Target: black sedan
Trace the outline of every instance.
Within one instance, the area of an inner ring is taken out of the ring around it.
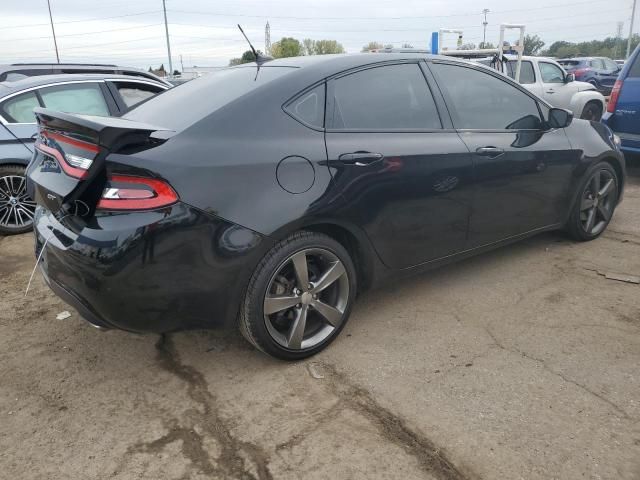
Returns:
[[[393,280],[550,230],[565,229],[577,240],[593,240],[605,230],[622,195],[626,168],[615,137],[605,125],[573,119],[570,112],[553,108],[514,82],[484,67],[450,59],[406,53],[303,57],[225,69],[152,98],[118,119],[66,114],[43,108],[36,109],[40,130],[35,156],[28,168],[29,184],[37,202],[35,254],[49,286],[95,326],[141,332],[159,332],[237,324],[247,339],[260,350],[283,359],[301,359],[324,349],[344,327],[357,293]]]

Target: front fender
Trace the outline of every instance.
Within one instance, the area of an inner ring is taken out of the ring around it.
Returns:
[[[588,91],[577,92],[572,96],[569,108],[574,113],[577,118],[581,118],[583,110],[586,104],[591,101],[595,101],[599,103],[601,107],[603,114],[606,109],[605,101],[604,96],[600,93],[594,90],[586,90]]]

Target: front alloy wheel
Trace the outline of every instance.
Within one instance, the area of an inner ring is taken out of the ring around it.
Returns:
[[[17,166],[5,166],[0,168],[0,234],[15,234],[27,232],[32,228],[36,205],[34,201],[28,196],[26,188],[26,178],[24,175],[24,168]]]
[[[250,281],[240,315],[240,325],[243,335],[256,347],[269,354],[282,359],[292,360],[305,358],[316,353],[327,346],[337,335],[344,326],[349,316],[351,304],[355,294],[355,270],[349,254],[341,244],[324,234],[303,231],[295,233],[272,248],[258,266]]]

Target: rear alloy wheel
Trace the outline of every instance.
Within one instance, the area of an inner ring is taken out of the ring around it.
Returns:
[[[326,235],[310,232],[299,232],[275,246],[265,257],[254,274],[248,287],[240,320],[241,331],[248,340],[262,351],[281,359],[294,360],[310,356],[327,346],[346,324],[355,291],[355,272],[351,259],[342,245]]]
[[[596,238],[605,230],[611,219],[618,200],[618,182],[616,172],[609,163],[601,162],[591,169],[586,181],[583,186],[581,194],[577,201],[569,222],[569,230],[573,237],[579,240],[591,240]]]
[[[31,230],[35,213],[36,203],[27,195],[25,171],[24,167],[18,166],[10,165],[0,167],[0,234],[6,235],[23,233]]]
[[[580,118],[582,119],[594,121],[598,122],[601,119],[603,111],[602,107],[599,103],[595,102],[588,102],[583,109],[582,113]]]

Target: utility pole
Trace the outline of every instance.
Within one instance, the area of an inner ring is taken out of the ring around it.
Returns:
[[[632,39],[633,31],[634,19],[636,10],[636,6],[637,0],[633,0],[632,14],[631,17],[630,24],[629,35],[627,43],[626,56],[625,58],[628,58],[630,54],[631,41]]]
[[[485,48],[486,42],[486,30],[488,23],[487,19],[487,15],[490,11],[489,9],[485,8],[482,13],[484,14],[484,20],[482,24],[483,26],[483,39],[482,48]]]
[[[165,0],[162,0],[165,26],[166,38],[168,57],[169,68],[169,72],[168,76],[170,77],[173,73],[172,61],[171,56],[170,43],[168,27],[167,18],[166,7]]]
[[[47,0],[50,19],[53,36],[53,39],[55,48],[57,63],[60,63],[59,55],[56,37],[54,25],[53,21],[52,16],[50,1],[51,0]]]
[[[621,41],[624,22],[618,20],[617,24],[616,37],[616,41],[614,51],[614,57],[618,59],[618,52]]]
[[[181,71],[182,74],[184,74],[184,72],[183,57],[181,53],[180,55]]]

